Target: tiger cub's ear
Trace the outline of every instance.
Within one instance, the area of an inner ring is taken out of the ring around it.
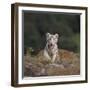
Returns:
[[[58,38],[59,38],[59,36],[56,32],[55,37]]]
[[[46,39],[48,40],[50,38],[51,34],[50,33],[46,33]]]
[[[50,33],[46,33],[46,37],[49,37],[50,35]]]

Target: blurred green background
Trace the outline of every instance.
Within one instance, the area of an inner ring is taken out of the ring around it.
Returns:
[[[46,33],[48,32],[52,34],[58,33],[59,35],[58,47],[61,49],[64,49],[79,53],[80,45],[80,15],[78,14],[62,13],[47,12],[43,12],[35,11],[36,12],[30,11],[23,11],[23,20],[24,36],[24,51],[25,53],[26,48],[31,48],[35,51],[38,52],[38,50],[44,49],[44,48],[46,44]]]

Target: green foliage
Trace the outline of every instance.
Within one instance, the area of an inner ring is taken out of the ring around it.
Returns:
[[[66,49],[71,51],[78,52],[79,54],[80,49],[79,51],[80,47],[80,38],[79,34],[76,34],[70,37],[61,37],[61,39],[59,41],[59,48],[61,48]]]
[[[59,13],[55,13],[39,12],[25,11],[23,17],[24,21],[23,26],[24,24],[24,49],[30,47],[31,47],[36,51],[40,50],[38,49],[43,49],[45,47],[46,41],[46,35],[44,35],[48,32],[53,34],[58,33],[59,35],[59,43],[58,41],[59,48],[61,48],[69,50],[76,52],[79,52],[80,46],[80,16],[75,14],[69,14]]]

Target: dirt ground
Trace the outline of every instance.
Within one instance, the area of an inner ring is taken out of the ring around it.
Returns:
[[[55,61],[55,62],[52,63],[52,60],[47,60],[43,55],[43,50],[39,52],[36,56],[33,56],[29,54],[26,54],[24,57],[24,76],[31,77],[47,76],[54,76],[69,75],[79,75],[80,73],[80,58],[79,54],[66,50],[60,49],[59,52],[60,59]]]

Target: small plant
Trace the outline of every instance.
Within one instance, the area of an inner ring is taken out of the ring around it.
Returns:
[[[29,48],[29,49],[32,53],[34,51],[32,47]]]
[[[28,47],[30,48],[27,48],[27,54],[30,54],[30,56],[33,51],[34,53],[34,49],[32,47]]]

